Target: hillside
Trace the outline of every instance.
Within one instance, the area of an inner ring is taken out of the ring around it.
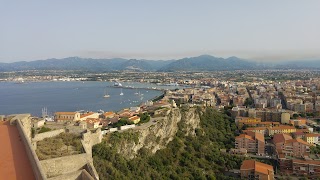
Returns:
[[[184,58],[177,60],[144,60],[115,58],[111,59],[97,59],[87,58],[71,57],[60,59],[52,59],[31,61],[29,62],[23,61],[11,63],[0,63],[0,72],[35,70],[77,70],[95,72],[127,71],[158,71],[163,72],[186,71],[207,71],[230,70],[242,70],[277,69],[299,69],[303,68],[310,69],[320,69],[320,60],[312,60],[289,61],[276,63],[272,63],[267,61],[263,63],[258,63],[238,58],[233,56],[225,59],[208,55],[202,55],[196,57]]]
[[[189,58],[185,58],[178,60],[151,60],[123,59],[119,58],[109,59],[96,59],[88,58],[70,57],[62,59],[52,59],[32,61],[29,62],[23,61],[11,63],[0,63],[0,71],[14,71],[37,70],[77,70],[97,72],[124,71],[122,70],[139,71],[201,71],[203,70],[208,71],[223,70],[246,69],[251,69],[255,67],[254,63],[249,62],[235,57],[231,57],[226,59],[213,57],[208,55],[204,55],[196,57]]]
[[[226,59],[222,58],[218,58],[213,56],[207,55],[200,55],[202,56],[188,58],[184,58],[176,61],[166,66],[162,67],[159,71],[205,71],[226,70],[234,70],[249,69],[253,69],[256,67],[255,63],[254,63],[240,59],[236,57],[231,57]]]
[[[232,179],[232,177],[227,177],[223,175],[224,170],[239,168],[243,159],[239,157],[226,154],[220,152],[219,148],[229,148],[233,146],[235,126],[234,122],[227,116],[213,109],[209,108],[205,110],[190,108],[182,108],[169,113],[168,122],[160,122],[146,133],[134,131],[121,133],[113,133],[108,140],[93,147],[93,155],[94,163],[101,180],[108,179]],[[190,114],[193,118],[187,118]]]

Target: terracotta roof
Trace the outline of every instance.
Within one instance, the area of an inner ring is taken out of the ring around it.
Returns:
[[[263,142],[265,142],[265,139],[263,134],[261,133],[255,132],[255,134],[254,135],[256,140]]]
[[[303,140],[299,138],[295,139],[287,140],[285,144],[291,143],[298,142],[305,145],[309,146],[313,146],[314,145],[310,144]]]
[[[113,115],[115,113],[113,112],[105,112],[104,115],[105,116]]]
[[[133,121],[139,119],[141,118],[137,116],[133,116],[128,119]]]
[[[320,165],[320,161],[310,160],[303,160],[293,159],[292,162],[294,163],[303,164],[307,164]]]
[[[296,129],[296,133],[297,132],[309,133],[310,131],[307,129]]]
[[[237,139],[242,138],[251,139],[249,140],[254,140],[251,136],[244,134],[240,134],[239,136],[235,137]]]
[[[320,135],[320,134],[314,133],[309,133],[304,136],[306,137],[319,137]]]
[[[297,142],[310,146],[310,145],[310,144],[303,140],[299,138],[295,139],[297,140]],[[315,146],[313,145],[311,145],[311,146]]]
[[[244,160],[241,166],[240,170],[254,170],[256,172],[263,173],[261,174],[269,175],[270,170],[272,173],[273,171],[273,167],[270,165],[262,163],[257,161],[251,160]]]
[[[93,118],[87,118],[86,121],[87,123],[91,124],[95,123],[100,122],[99,119]]]
[[[80,115],[80,118],[83,118],[91,115],[95,113],[94,112],[90,112],[85,114]]]
[[[253,128],[247,128],[247,130],[266,130],[266,127],[255,127]]]
[[[285,143],[287,140],[291,140],[292,138],[290,135],[286,134],[276,134],[273,136],[273,140],[274,144],[281,143]]]

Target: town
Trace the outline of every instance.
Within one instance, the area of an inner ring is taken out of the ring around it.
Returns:
[[[165,90],[163,95],[153,100],[146,101],[138,106],[131,107],[115,112],[89,112],[85,111],[69,112],[55,112],[54,117],[49,117],[44,108],[42,117],[34,117],[29,114],[21,115],[0,115],[0,120],[20,124],[29,139],[30,147],[37,155],[35,166],[42,166],[41,171],[47,178],[60,178],[72,174],[82,175],[97,179],[98,175],[92,163],[91,146],[102,142],[104,137],[111,133],[121,133],[130,129],[135,130],[146,129],[163,120],[167,114],[168,110],[184,106],[205,108],[210,107],[225,113],[231,117],[237,127],[237,130],[233,148],[220,150],[221,152],[239,156],[254,158],[243,162],[238,172],[234,169],[233,173],[242,178],[262,178],[271,179],[283,177],[296,177],[305,176],[311,178],[316,178],[320,176],[320,95],[320,78],[317,78],[319,71],[300,71],[291,76],[292,71],[255,71],[187,73],[154,73],[147,76],[143,73],[122,73],[121,79],[118,73],[75,76],[64,75],[58,76],[18,76],[25,81],[36,80],[64,80],[68,78],[72,81],[79,80],[89,80],[89,76],[99,81],[108,81],[116,79],[118,81],[133,81],[165,84],[176,83],[177,89]],[[69,163],[59,166],[55,160],[56,168],[51,167],[53,158],[64,157],[64,161],[69,161],[82,154],[87,154],[81,157],[81,162],[76,169],[81,171],[74,172],[66,167]],[[63,139],[66,133],[75,134],[74,143],[64,142],[57,148],[49,150],[48,147],[53,146],[54,138]],[[11,81],[20,80],[16,78],[3,78],[2,80]],[[30,124],[26,126],[27,119],[31,120]],[[80,146],[84,146],[85,152]],[[52,142],[47,139],[53,138]],[[240,75],[246,73],[245,77]]]

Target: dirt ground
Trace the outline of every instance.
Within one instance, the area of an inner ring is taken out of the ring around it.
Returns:
[[[17,127],[13,125],[9,125],[9,122],[4,122],[0,121],[0,180],[34,180],[35,178],[23,143],[19,136],[19,133]]]

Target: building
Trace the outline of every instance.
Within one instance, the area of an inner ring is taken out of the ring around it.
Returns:
[[[276,152],[281,150],[284,149],[284,145],[286,142],[286,141],[294,139],[288,134],[275,134],[273,137],[273,143],[275,146],[275,148]]]
[[[301,160],[296,159],[292,160],[292,173],[298,175],[305,175],[310,176],[316,178],[318,178],[320,175],[320,161],[310,160]]]
[[[310,153],[310,146],[315,146],[310,144],[309,144],[301,139],[297,138],[298,139],[293,139],[287,140],[283,143],[281,149],[277,149],[277,153],[280,154],[284,154],[285,156],[296,157],[300,158],[303,157],[309,153]]]
[[[315,179],[319,177],[320,175],[320,161],[314,160],[309,160],[295,159],[291,159],[279,158],[280,166],[280,171],[283,172],[285,171],[290,174],[307,177],[311,179]]]
[[[264,135],[267,135],[267,128],[265,127],[251,127],[249,128],[248,128],[242,132],[244,132],[247,133],[251,131],[252,132],[256,132],[260,133]]]
[[[103,114],[103,118],[113,118],[115,115],[115,113],[113,112],[106,112]]]
[[[134,124],[138,124],[136,123],[140,122],[140,117],[138,116],[133,116],[129,118],[129,121],[133,122]]]
[[[281,116],[281,123],[284,124],[289,124],[290,116],[290,114],[288,113],[282,113]]]
[[[100,127],[99,123],[100,125],[100,120],[96,118],[88,118],[86,119],[87,127],[87,128],[92,129],[93,128],[94,129]]]
[[[271,127],[267,128],[268,134],[269,136],[273,136],[275,134],[286,134],[296,132],[296,128],[292,126],[282,125],[275,127]]]
[[[88,112],[80,115],[80,120],[83,121],[84,121],[89,118],[99,118],[99,114],[94,112]]]
[[[138,113],[140,111],[140,107],[130,107],[130,111],[136,113]]]
[[[318,144],[319,142],[319,140],[320,134],[314,133],[307,133],[306,135],[305,133],[304,139],[307,143],[312,144]]]
[[[245,127],[271,127],[280,126],[280,123],[278,122],[266,122],[268,121],[262,122],[242,122],[242,121],[241,119],[238,123],[238,129],[240,129],[244,126]]]
[[[56,112],[54,116],[55,121],[59,122],[74,121],[79,121],[80,119],[80,113],[78,112]]]
[[[274,178],[274,171],[272,166],[267,164],[262,163],[257,161],[251,160],[244,160],[240,168],[241,178],[241,179],[256,180],[256,179],[263,180],[273,180]]]
[[[235,122],[239,129],[243,126],[244,123],[254,123],[261,122],[261,119],[260,118],[256,118],[248,117],[237,116],[236,118],[235,116]]]
[[[248,153],[251,153],[264,155],[265,153],[265,142],[264,135],[260,133],[254,132],[250,132],[250,131],[246,133],[248,134],[242,134],[236,137],[235,140],[235,148],[238,149],[246,149]]]

